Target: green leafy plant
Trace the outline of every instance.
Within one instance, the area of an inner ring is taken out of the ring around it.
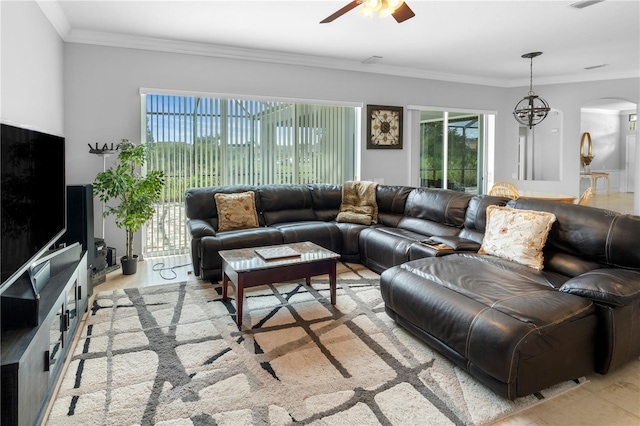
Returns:
[[[103,214],[105,217],[111,215],[115,217],[116,226],[126,231],[126,259],[133,259],[133,236],[155,213],[154,205],[161,197],[165,181],[165,174],[160,171],[152,171],[143,176],[138,169],[144,166],[146,159],[146,144],[135,145],[124,138],[118,146],[118,165],[98,174],[93,184],[95,195],[105,204],[113,199],[120,202],[115,206],[107,206]]]

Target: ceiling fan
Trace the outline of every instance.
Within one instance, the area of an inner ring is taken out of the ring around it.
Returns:
[[[353,9],[363,4],[363,9],[360,9],[360,13],[368,17],[372,17],[375,12],[379,12],[379,17],[393,16],[398,23],[401,23],[415,16],[415,14],[403,0],[354,0],[323,20],[319,23],[329,23]]]

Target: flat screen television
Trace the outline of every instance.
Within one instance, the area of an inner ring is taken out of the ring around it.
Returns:
[[[65,231],[66,222],[65,139],[61,137],[0,123],[0,143],[1,147],[0,168],[1,177],[0,196],[1,253],[0,262],[1,275],[0,294],[19,277],[26,272],[36,259],[50,248]]]

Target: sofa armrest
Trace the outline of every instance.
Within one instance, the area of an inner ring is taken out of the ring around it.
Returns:
[[[603,268],[593,270],[568,280],[560,287],[560,291],[588,298],[592,300],[612,306],[627,306],[635,302],[640,299],[640,271],[631,270],[619,268]]]
[[[207,236],[215,236],[216,233],[213,227],[206,221],[202,219],[190,219],[187,223],[190,233],[193,238],[201,238]]]
[[[431,236],[430,239],[440,243],[442,243],[451,247],[456,251],[461,252],[465,251],[469,252],[477,252],[482,245],[474,241],[456,236]]]

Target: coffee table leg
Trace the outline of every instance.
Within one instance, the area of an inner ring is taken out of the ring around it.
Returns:
[[[225,300],[226,302],[228,295],[227,290],[229,279],[225,272],[223,275],[222,294],[222,300]]]
[[[238,274],[238,277],[236,285],[236,304],[237,316],[236,321],[239,327],[242,323],[243,311],[243,301],[244,291],[243,278],[241,274]]]
[[[337,261],[333,260],[331,266],[329,274],[330,282],[330,294],[331,304],[335,305],[336,303],[336,290],[337,282],[336,284],[337,279],[336,274],[336,262]]]

